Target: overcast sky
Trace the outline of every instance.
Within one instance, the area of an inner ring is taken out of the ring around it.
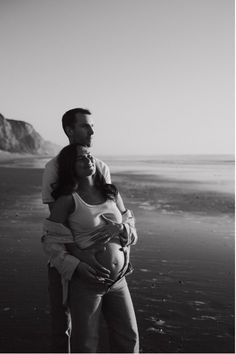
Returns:
[[[0,0],[0,45],[1,50],[0,63],[0,112],[7,118],[22,120],[30,122],[44,138],[63,145],[67,144],[61,125],[61,116],[67,110],[74,107],[84,107],[92,110],[96,131],[93,150],[98,154],[116,154],[227,153],[234,153],[234,0],[13,0]]]

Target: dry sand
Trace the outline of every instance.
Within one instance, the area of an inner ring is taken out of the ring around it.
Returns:
[[[139,234],[139,242],[132,250],[132,261],[135,271],[128,279],[136,311],[140,334],[142,352],[163,353],[171,352],[200,353],[212,352],[225,353],[234,352],[234,200],[232,195],[224,193],[203,190],[195,184],[162,180],[154,176],[126,175],[118,174],[113,176],[113,180],[119,187],[128,207],[134,210]],[[1,244],[0,263],[1,267],[0,278],[1,285],[0,318],[0,352],[49,352],[49,312],[47,286],[46,258],[42,252],[40,243],[42,219],[47,216],[47,208],[41,204],[40,195],[42,169],[0,167],[0,208],[1,230],[0,236]]]

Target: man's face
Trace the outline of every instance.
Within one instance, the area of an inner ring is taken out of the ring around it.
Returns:
[[[69,137],[70,143],[78,143],[84,146],[86,146],[90,147],[92,143],[92,137],[94,133],[93,129],[94,125],[93,120],[90,115],[86,115],[78,113],[76,115],[76,119],[74,127],[71,131],[71,133]]]

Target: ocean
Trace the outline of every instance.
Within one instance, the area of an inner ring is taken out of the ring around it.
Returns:
[[[202,186],[200,188],[206,188],[209,190],[221,191],[225,193],[234,194],[235,188],[235,161],[233,155],[151,155],[149,156],[100,156],[98,157],[108,164],[112,173],[122,173],[137,174],[154,175],[158,178],[176,181],[191,181]],[[43,168],[47,162],[51,157],[43,157],[23,157],[14,159],[10,161],[5,161],[1,162],[1,165],[9,167],[36,168]]]

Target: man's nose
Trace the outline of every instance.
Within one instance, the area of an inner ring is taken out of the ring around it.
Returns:
[[[92,135],[94,134],[94,130],[90,125],[89,130],[89,134]]]

